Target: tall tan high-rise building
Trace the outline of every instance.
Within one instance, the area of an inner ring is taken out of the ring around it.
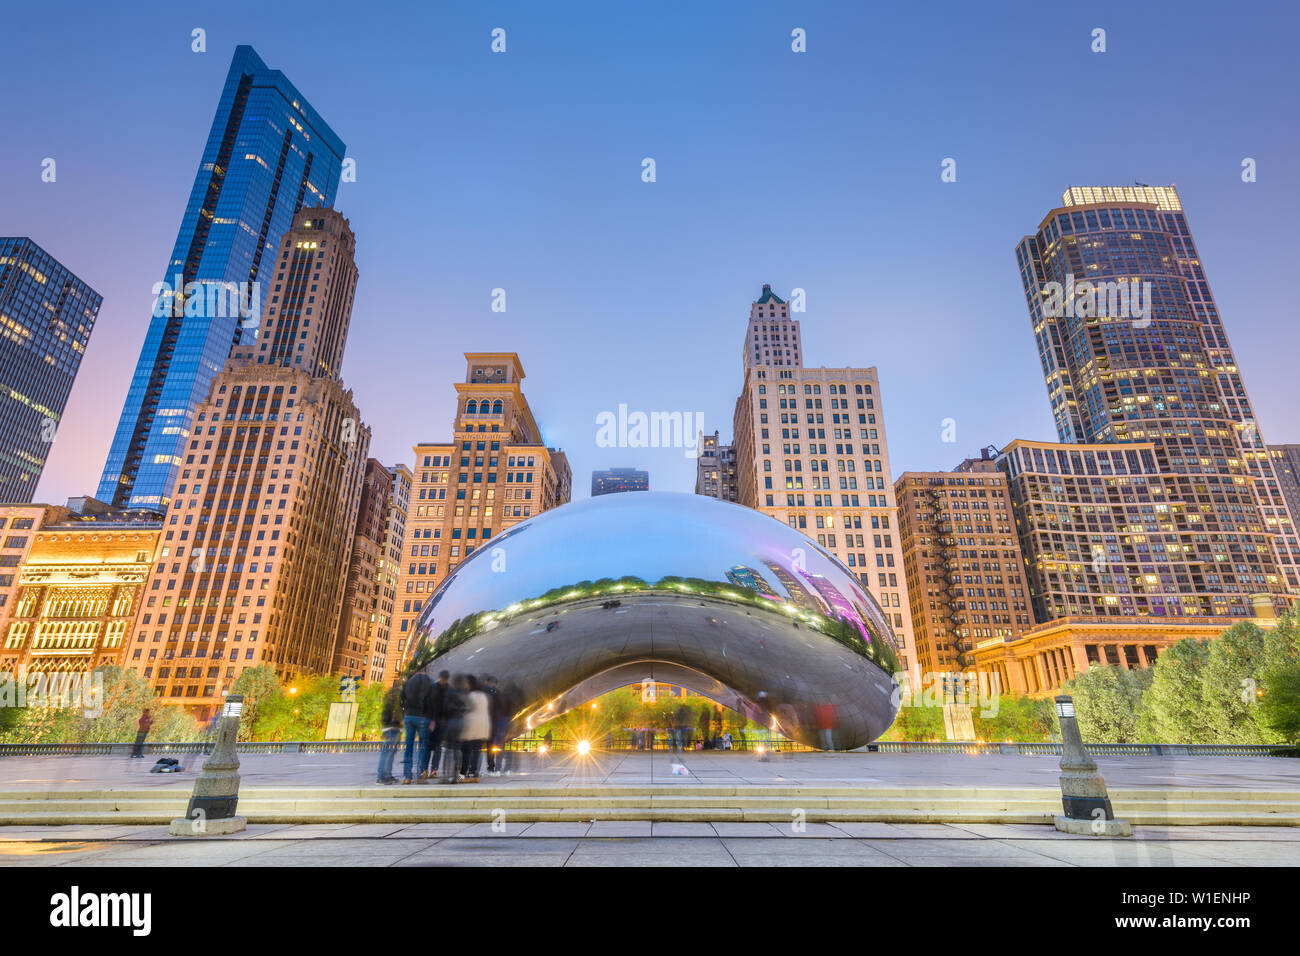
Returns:
[[[456,566],[478,548],[490,545],[491,538],[522,520],[571,500],[571,470],[564,452],[547,447],[520,386],[525,373],[516,353],[466,353],[467,369],[465,381],[455,385],[458,397],[452,442],[416,444],[406,532],[398,584],[396,623],[389,649],[389,676],[398,673],[411,656],[415,622],[427,598]]]
[[[154,565],[126,655],[126,665],[142,673],[165,701],[208,715],[244,668],[268,664],[283,678],[329,672],[333,661],[370,436],[339,374],[356,283],[355,240],[346,219],[334,209],[303,209],[280,243],[265,313],[255,339],[235,349],[197,411]]]
[[[923,672],[932,674],[973,668],[975,644],[991,639],[1008,640],[1033,626],[1034,620],[1006,481],[986,449],[982,458],[965,460],[954,472],[903,472],[895,482],[905,575],[908,585],[916,654]]]
[[[41,505],[0,505],[0,672],[18,675],[85,673],[99,666],[119,664],[162,528],[162,515],[153,511],[113,508],[91,498],[69,500],[68,507]]]
[[[396,676],[397,668],[396,653],[390,655],[389,651],[397,605],[398,584],[412,483],[412,473],[406,465],[399,464],[390,469],[389,495],[384,526],[384,534],[378,568],[380,599],[378,619],[371,633],[367,655],[369,680],[383,680],[385,686],[390,685]]]
[[[733,502],[738,501],[735,446],[721,444],[719,432],[715,431],[712,435],[700,435],[695,493]]]
[[[879,603],[894,629],[903,668],[917,687],[921,671],[913,648],[913,631],[904,572],[897,508],[894,499],[878,375],[874,368],[808,368],[786,362],[798,353],[798,325],[787,332],[761,332],[773,322],[755,319],[759,307],[775,316],[783,305],[765,285],[763,296],[753,307],[746,342],[743,389],[736,403],[733,421],[738,503],[756,508],[805,533],[851,569]],[[754,328],[757,322],[759,334],[793,335],[791,355],[755,356]]]
[[[790,319],[790,307],[788,303],[773,293],[769,284],[763,284],[761,297],[752,304],[743,353],[743,366],[798,367],[802,365],[802,351],[799,320]]]
[[[370,677],[368,656],[381,598],[380,565],[392,479],[391,472],[375,459],[369,458],[366,463],[364,481],[352,537],[352,546],[331,672],[359,676],[366,680],[382,679],[382,664],[377,678]]]

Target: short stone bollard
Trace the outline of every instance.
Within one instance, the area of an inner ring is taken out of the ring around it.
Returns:
[[[237,734],[242,706],[242,695],[228,695],[225,700],[213,751],[196,780],[185,817],[172,820],[169,831],[172,836],[226,835],[244,830],[247,822],[245,817],[236,815],[240,778],[238,773],[239,763],[236,751]]]
[[[1085,749],[1077,723],[1072,697],[1062,695],[1055,698],[1062,739],[1062,752],[1060,785],[1062,792],[1063,815],[1054,817],[1054,825],[1058,831],[1083,835],[1106,836],[1131,836],[1131,827],[1128,821],[1115,819],[1104,779],[1098,771],[1097,764]]]

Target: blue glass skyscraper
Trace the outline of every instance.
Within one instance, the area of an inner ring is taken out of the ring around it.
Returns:
[[[101,296],[29,238],[0,238],[0,503],[31,502],[101,304]]]
[[[158,297],[96,495],[119,506],[160,508],[168,501],[196,407],[241,336],[254,335],[267,290],[260,278],[264,264],[271,269],[281,237],[291,227],[295,213],[304,206],[331,206],[339,180],[345,148],[339,138],[280,71],[269,70],[250,46],[239,46],[235,51],[168,268],[155,293]]]

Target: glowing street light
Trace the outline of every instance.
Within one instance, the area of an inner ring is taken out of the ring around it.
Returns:
[[[580,740],[577,745],[577,753],[581,756],[585,756],[589,754],[591,749],[591,745],[589,741],[585,740]]]

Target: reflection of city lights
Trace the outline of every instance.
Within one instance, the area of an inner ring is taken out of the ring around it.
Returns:
[[[579,755],[584,756],[589,754],[591,748],[590,741],[582,740],[577,743],[577,751]]]

